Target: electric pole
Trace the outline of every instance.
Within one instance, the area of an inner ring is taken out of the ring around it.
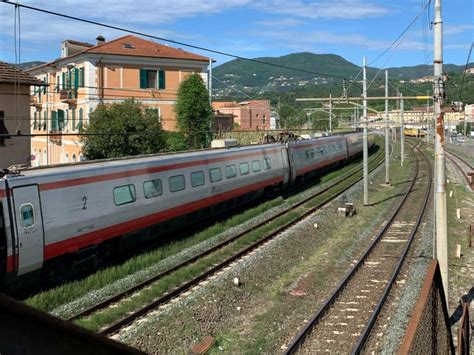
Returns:
[[[213,65],[211,57],[210,59],[209,57],[209,73],[208,84],[209,98],[209,102],[212,106],[212,63]]]
[[[329,105],[329,135],[332,135],[332,102],[331,98],[332,100],[332,96],[330,93],[329,98],[330,98]]]
[[[401,166],[403,166],[404,160],[404,105],[403,94],[400,94],[401,99],[400,102],[400,118],[401,126],[400,131],[401,151]]]
[[[430,103],[429,98],[429,89],[427,92],[427,98],[428,96],[426,108],[427,122],[427,132],[426,136],[427,140],[427,146],[431,141],[431,121],[429,111],[429,107]]]
[[[389,159],[389,122],[388,99],[389,94],[388,85],[388,70],[385,70],[385,98],[386,96],[385,103],[385,184],[388,185],[390,184],[389,171],[390,164]]]
[[[435,0],[435,16],[433,24],[434,30],[434,76],[433,80],[434,116],[436,121],[435,132],[435,206],[436,219],[435,221],[436,231],[436,245],[437,257],[440,267],[446,301],[448,305],[448,254],[447,231],[447,216],[446,193],[446,172],[444,147],[445,143],[444,130],[444,114],[443,110],[444,98],[443,58],[442,18],[441,9],[441,0]]]
[[[364,55],[363,60],[363,122],[364,120],[363,127],[363,173],[364,179],[363,177],[364,195],[364,206],[367,206],[369,204],[368,199],[368,136],[367,138],[368,130],[367,103],[367,88],[366,65],[366,58]]]

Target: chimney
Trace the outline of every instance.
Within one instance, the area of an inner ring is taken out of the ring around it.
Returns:
[[[96,41],[97,41],[96,45],[100,45],[105,43],[105,38],[102,36],[100,35],[96,37]]]

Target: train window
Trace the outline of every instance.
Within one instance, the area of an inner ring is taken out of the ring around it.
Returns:
[[[115,187],[113,191],[114,195],[114,199],[115,205],[119,206],[122,205],[134,202],[136,199],[136,193],[135,186],[132,184],[128,184],[130,185],[126,185]]]
[[[159,196],[163,194],[162,181],[159,179],[149,181],[145,181],[143,185],[143,189],[145,198],[151,198]]]
[[[178,176],[173,176],[169,178],[169,187],[171,192],[175,192],[180,191],[185,189],[185,180],[184,175],[176,175]]]
[[[265,158],[264,161],[264,170],[268,170],[271,169],[271,162],[270,158]]]
[[[216,182],[221,181],[222,177],[221,173],[221,169],[219,168],[213,168],[212,170],[211,168],[209,172],[210,176],[211,182]]]
[[[239,170],[240,168],[240,173],[241,175],[245,175],[249,174],[249,165],[246,161],[245,163],[240,163]]]
[[[20,210],[21,224],[24,227],[30,227],[34,225],[34,210],[32,205],[28,203],[29,204],[24,204],[20,206]]]
[[[191,183],[192,187],[196,187],[201,186],[205,184],[205,180],[204,173],[203,171],[197,171],[199,172],[195,172],[191,173]]]
[[[226,178],[228,179],[236,177],[237,173],[236,170],[236,166],[234,165],[229,165],[225,167]]]
[[[255,172],[259,172],[261,169],[261,164],[259,160],[254,160],[256,161],[252,161],[252,171]]]

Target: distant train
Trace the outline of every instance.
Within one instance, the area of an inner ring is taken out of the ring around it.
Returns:
[[[410,137],[425,137],[426,135],[426,130],[421,129],[417,128],[405,128],[404,131],[404,135]]]
[[[65,272],[86,263],[100,264],[102,260],[127,249],[136,241],[167,234],[258,198],[266,192],[284,190],[290,185],[328,167],[341,164],[362,153],[362,133],[274,144],[267,144],[226,149],[220,149],[95,161],[25,169],[18,172],[7,172],[0,179],[0,281],[7,287],[42,276],[54,275],[60,271]],[[374,137],[369,134],[369,146],[374,145]]]

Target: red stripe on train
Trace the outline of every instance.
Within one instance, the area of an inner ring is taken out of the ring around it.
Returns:
[[[15,270],[14,259],[13,255],[9,255],[8,257],[7,255],[6,266],[6,270],[7,272],[11,272]]]
[[[128,233],[134,232],[166,220],[186,214],[247,193],[258,190],[270,185],[279,183],[283,181],[283,177],[279,177],[271,179],[215,196],[173,208],[112,226],[76,237],[67,239],[63,241],[54,243],[46,246],[44,256],[45,260],[91,245]]]
[[[151,167],[147,168],[118,172],[88,177],[44,183],[40,185],[40,190],[42,191],[62,188],[105,181],[127,177],[137,176],[184,168],[206,164],[210,164],[232,160],[269,154],[278,152],[282,148],[274,149],[256,152],[239,154],[234,156],[229,156],[210,159],[205,159],[168,165]]]

